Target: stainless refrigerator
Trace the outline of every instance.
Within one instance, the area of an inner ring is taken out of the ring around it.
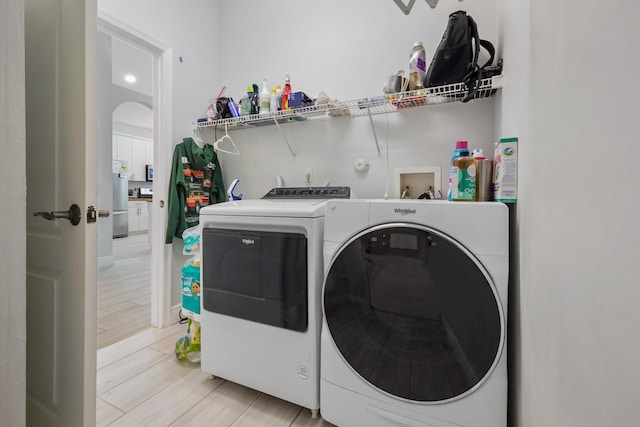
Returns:
[[[126,237],[128,236],[128,178],[120,177],[119,174],[113,174],[113,238]]]

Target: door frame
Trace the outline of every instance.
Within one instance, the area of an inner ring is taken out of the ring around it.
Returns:
[[[0,281],[0,292],[2,300],[3,312],[0,316],[0,340],[3,344],[3,348],[0,352],[0,412],[3,424],[19,426],[25,424],[26,416],[26,236],[26,185],[10,185],[5,194],[0,214],[3,220],[0,224],[0,231],[3,237],[0,247],[2,258],[0,265],[3,277]],[[7,89],[0,98],[0,114],[3,118],[2,130],[3,136],[0,140],[0,149],[4,155],[0,162],[0,177],[7,182],[24,182],[26,178],[25,152],[26,148],[25,87],[25,49],[24,0],[11,0],[2,3],[0,17],[0,49],[3,53],[3,64],[0,68]]]
[[[173,96],[172,90],[173,72],[172,67],[173,49],[167,45],[154,39],[123,22],[101,11],[98,11],[98,30],[118,38],[153,55],[153,87],[152,91],[153,107],[153,142],[154,146],[153,163],[164,167],[154,167],[153,201],[150,205],[150,214],[152,221],[150,241],[151,245],[151,324],[155,327],[161,328],[172,324],[171,289],[171,245],[166,245],[164,237],[167,221],[166,205],[170,159],[169,154],[172,148],[173,116],[172,108]]]

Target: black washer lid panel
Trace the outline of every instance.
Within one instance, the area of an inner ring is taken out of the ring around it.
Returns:
[[[457,397],[476,387],[489,373],[500,352],[503,335],[502,314],[495,294],[487,275],[460,245],[443,234],[425,227],[397,226],[377,227],[354,238],[342,249],[332,263],[325,283],[324,306],[328,327],[337,348],[347,363],[365,380],[385,392],[404,399],[423,402],[439,402]]]
[[[350,187],[346,186],[336,186],[330,187],[277,187],[272,189],[261,198],[266,199],[349,199],[351,195]]]

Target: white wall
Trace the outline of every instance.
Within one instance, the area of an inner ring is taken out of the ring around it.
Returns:
[[[503,1],[506,87],[503,91],[502,132],[521,136],[520,188],[518,205],[519,269],[518,299],[515,308],[519,309],[515,375],[511,377],[516,388],[514,425],[526,427],[605,426],[636,425],[640,416],[637,363],[640,358],[640,325],[638,242],[640,238],[635,161],[640,155],[637,120],[639,87],[635,82],[640,64],[638,52],[640,4],[622,0],[607,3],[545,0]]]
[[[194,118],[203,112],[210,100],[219,90],[217,77],[220,64],[219,47],[222,42],[218,34],[219,25],[218,0],[187,0],[178,2],[171,0],[141,0],[133,2],[126,0],[98,0],[98,7],[100,11],[119,20],[143,34],[173,49],[173,138],[176,143],[186,136],[190,135]]]
[[[384,76],[402,69],[408,72],[409,54],[414,42],[422,41],[425,47],[428,62],[441,39],[450,13],[462,8],[470,13],[477,22],[482,39],[496,40],[496,0],[487,0],[478,5],[473,2],[460,3],[456,0],[441,0],[436,9],[432,9],[424,2],[416,2],[409,16],[404,15],[392,0],[375,2],[360,0],[346,2],[338,0],[311,1],[274,0],[267,2],[256,0],[242,0],[231,2],[221,2],[220,6],[222,39],[222,65],[219,85],[226,85],[231,96],[238,97],[253,82],[260,84],[265,76],[270,87],[283,83],[285,73],[290,73],[293,90],[302,90],[314,98],[321,89],[333,98],[354,99],[381,94]]]
[[[265,77],[269,88],[284,84],[285,73],[290,73],[293,91],[300,90],[315,98],[322,90],[332,98],[348,100],[381,95],[384,77],[401,69],[408,71],[409,54],[415,41],[423,41],[429,62],[443,34],[448,15],[462,6],[457,1],[444,0],[433,10],[424,2],[416,2],[410,15],[404,15],[393,1],[380,2],[331,0],[320,2],[308,2],[243,0],[234,2],[222,2],[220,7],[222,36],[220,80],[217,86],[227,85],[227,95],[238,101],[252,82],[261,85]],[[240,157],[220,154],[225,182],[240,178],[238,191],[248,197],[260,197],[275,185],[275,175],[283,176],[286,186],[303,186],[305,169],[312,168],[312,185],[321,185],[328,180],[334,185],[350,185],[359,197],[383,197],[386,189],[386,170],[387,117],[382,115],[373,117],[382,152],[378,154],[368,117],[334,119],[327,122],[290,124],[281,127],[297,156],[291,155],[275,126],[230,132],[241,152]],[[448,183],[448,165],[456,140],[468,139],[472,148],[478,147],[491,152],[494,139],[494,100],[482,100],[469,104],[458,103],[403,111],[388,115],[389,174],[393,180],[395,167],[441,167],[443,186]],[[481,4],[470,3],[462,5],[477,21],[483,38],[496,41],[496,1],[486,1]],[[370,171],[365,175],[356,174],[352,165],[359,156],[371,161]],[[212,143],[223,133],[203,130],[204,139]],[[425,189],[415,189],[417,197]],[[247,20],[248,13],[256,19]]]
[[[0,64],[0,150],[3,154],[0,158],[0,178],[4,183],[0,188],[0,255],[0,360],[0,425],[19,426],[25,424],[26,336],[26,228],[25,117],[24,0],[10,0],[0,2],[0,50],[2,57]]]
[[[100,0],[100,10],[173,47],[176,61],[174,79],[174,142],[191,134],[191,121],[202,116],[207,104],[226,85],[226,94],[239,101],[248,85],[266,78],[270,87],[283,83],[285,72],[290,73],[294,90],[302,90],[314,98],[323,89],[330,97],[347,100],[380,95],[384,77],[401,69],[408,70],[408,56],[414,41],[423,41],[429,60],[444,32],[448,14],[460,8],[461,4],[454,0],[442,0],[435,10],[424,3],[416,3],[411,14],[406,17],[393,2],[342,1],[306,2],[245,0],[233,2],[136,2]],[[293,124],[282,127],[296,154],[293,159],[275,127],[231,133],[243,154],[237,158],[221,153],[222,168],[226,184],[236,177],[241,179],[239,190],[247,197],[259,197],[275,184],[275,174],[282,176],[286,185],[304,185],[304,169],[312,168],[312,185],[321,185],[328,180],[334,185],[351,185],[360,197],[383,197],[386,187],[386,116],[376,116],[374,120],[382,152],[378,155],[368,118],[338,119],[322,124]],[[388,128],[390,176],[396,167],[437,166],[442,167],[443,187],[446,183],[448,163],[456,139],[469,139],[471,146],[491,151],[495,137],[493,100],[484,100],[466,105],[458,104],[425,108],[390,115]],[[483,39],[496,40],[496,0],[479,4],[469,3],[463,6],[477,20]],[[357,157],[366,157],[371,163],[370,172],[364,176],[353,173],[353,163]],[[211,144],[221,135],[207,129],[202,135]]]

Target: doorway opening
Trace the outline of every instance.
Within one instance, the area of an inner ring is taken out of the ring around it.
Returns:
[[[127,178],[126,237],[114,239],[113,218],[100,224],[98,235],[98,349],[133,335],[149,327],[165,327],[171,323],[170,288],[165,278],[171,271],[165,272],[165,265],[169,266],[163,231],[166,220],[164,201],[166,197],[168,157],[171,145],[171,49],[112,18],[99,13],[98,38],[98,155],[99,195],[100,205],[114,212],[113,187],[114,177],[121,176]],[[111,289],[100,290],[103,279],[111,283]]]
[[[146,105],[136,102],[127,101],[117,106],[112,115],[112,173],[113,177],[112,240],[112,263],[99,269],[97,294],[98,300],[97,321],[98,329],[97,344],[98,350],[151,327],[151,250],[150,237],[153,232],[149,206],[152,202],[152,181],[148,181],[147,173],[153,162],[153,151],[152,110]]]

